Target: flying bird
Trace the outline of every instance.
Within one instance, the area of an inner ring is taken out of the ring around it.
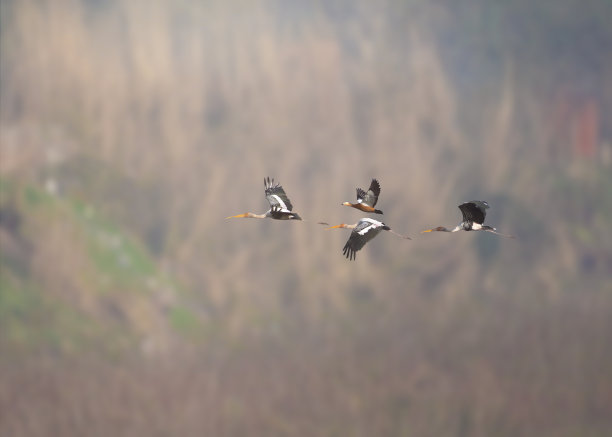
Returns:
[[[377,202],[380,191],[380,184],[376,179],[372,179],[370,186],[367,192],[360,188],[356,188],[357,198],[357,203],[343,202],[342,205],[352,207],[360,210],[364,212],[367,212],[379,214],[383,214],[382,211],[374,208]]]
[[[494,234],[509,238],[515,238],[514,236],[500,233],[495,228],[483,224],[486,216],[486,209],[490,208],[486,201],[471,201],[459,205],[458,207],[461,211],[463,216],[463,221],[453,229],[451,230],[441,226],[431,229],[422,231],[422,233],[437,231],[446,232],[457,232],[462,230],[469,231],[476,231],[480,230],[490,232]]]
[[[347,259],[352,260],[356,259],[356,252],[363,248],[366,243],[371,240],[383,230],[389,231],[394,234],[402,238],[411,239],[410,237],[402,235],[394,231],[382,222],[371,218],[362,218],[355,224],[350,225],[345,223],[327,228],[327,229],[340,228],[345,228],[352,229],[351,234],[343,249],[343,253]]]
[[[226,219],[233,218],[264,218],[269,217],[278,220],[302,220],[298,214],[292,211],[293,207],[290,201],[281,185],[273,181],[275,180],[268,177],[264,178],[265,196],[270,205],[270,209],[265,214],[256,214],[248,212],[247,213],[226,217]]]

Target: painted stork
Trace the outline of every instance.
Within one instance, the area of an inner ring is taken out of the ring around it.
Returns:
[[[379,214],[383,214],[382,211],[374,208],[377,202],[380,191],[380,184],[376,179],[372,179],[370,186],[367,192],[360,188],[356,188],[357,198],[357,203],[343,202],[342,205],[352,207],[360,210],[364,212],[367,212]]]
[[[500,233],[495,228],[483,224],[486,216],[486,209],[490,208],[486,201],[470,201],[459,205],[458,207],[461,211],[463,216],[463,221],[453,229],[451,230],[441,226],[431,229],[422,231],[422,233],[437,231],[446,232],[457,232],[462,230],[469,231],[485,231],[508,238],[515,238],[514,236]]]
[[[394,231],[382,222],[371,218],[362,218],[355,224],[350,225],[346,224],[341,224],[327,228],[327,230],[335,228],[345,228],[352,229],[351,234],[343,249],[343,253],[347,259],[352,260],[356,259],[356,252],[360,250],[367,242],[371,240],[383,230],[389,231],[394,234],[402,238],[411,239],[410,237],[402,235]]]
[[[226,219],[233,218],[264,218],[269,217],[278,220],[302,220],[298,214],[292,211],[293,207],[290,201],[281,185],[273,181],[275,180],[268,177],[264,179],[265,195],[270,205],[270,209],[265,214],[256,214],[248,212],[247,213],[226,217]]]

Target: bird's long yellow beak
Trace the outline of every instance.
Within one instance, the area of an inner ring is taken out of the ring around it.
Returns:
[[[429,230],[424,230],[420,232],[422,233],[432,232],[434,230],[432,229],[427,229]]]
[[[344,227],[344,224],[340,224],[338,225],[332,226],[325,229],[326,230],[328,230],[336,228],[340,228]]]
[[[235,218],[244,218],[248,216],[248,213],[243,213],[245,214],[242,214],[226,217],[226,219]]]

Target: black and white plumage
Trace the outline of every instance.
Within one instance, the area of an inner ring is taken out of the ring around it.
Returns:
[[[288,215],[292,212],[293,206],[282,187],[279,183],[275,183],[273,177],[271,180],[269,177],[264,179],[265,195],[270,205],[271,210],[278,214],[284,214]]]
[[[366,243],[371,240],[383,230],[389,231],[402,238],[410,239],[410,237],[404,236],[395,232],[391,228],[380,221],[369,218],[362,218],[355,224],[350,225],[344,224],[333,226],[327,229],[340,228],[345,228],[352,229],[351,234],[343,249],[343,253],[347,259],[352,260],[356,259],[356,252],[363,248]]]
[[[483,225],[486,215],[486,209],[490,208],[489,204],[485,201],[469,201],[471,202],[466,202],[458,206],[462,213],[463,219],[462,224],[465,230],[471,229],[475,225]]]
[[[489,209],[489,204],[485,201],[474,200],[460,204],[458,207],[462,213],[463,221],[452,230],[442,226],[427,230],[422,231],[422,233],[438,231],[445,232],[457,232],[462,230],[467,231],[476,231],[480,230],[493,233],[494,234],[510,238],[514,238],[514,236],[500,233],[493,227],[484,225],[484,221],[486,216],[486,210]]]
[[[372,179],[370,186],[367,192],[360,188],[356,188],[357,203],[343,202],[342,205],[352,207],[360,210],[364,212],[370,212],[378,214],[383,214],[382,211],[374,208],[377,202],[378,198],[380,194],[380,184],[376,179]]]
[[[265,218],[267,217],[278,220],[302,220],[300,216],[297,213],[293,212],[293,206],[282,187],[279,183],[275,183],[273,178],[271,179],[268,177],[264,179],[265,196],[270,205],[270,209],[265,214],[256,214],[248,212],[243,214],[227,217],[228,218]]]

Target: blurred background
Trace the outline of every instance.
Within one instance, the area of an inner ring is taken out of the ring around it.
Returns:
[[[612,66],[612,3],[608,0],[446,0],[322,1],[0,0],[0,434],[8,436],[172,436],[608,436],[612,431]],[[411,242],[383,232],[350,262],[341,255],[349,230],[325,231],[316,221],[355,223],[363,213],[339,205],[375,177],[382,183],[379,205],[387,225],[414,238]],[[419,234],[421,230],[460,222],[459,203],[474,199],[489,201],[487,223],[519,238],[510,241],[487,233]],[[267,209],[262,180],[274,176],[283,186],[304,222],[223,219],[247,211],[261,213]]]

